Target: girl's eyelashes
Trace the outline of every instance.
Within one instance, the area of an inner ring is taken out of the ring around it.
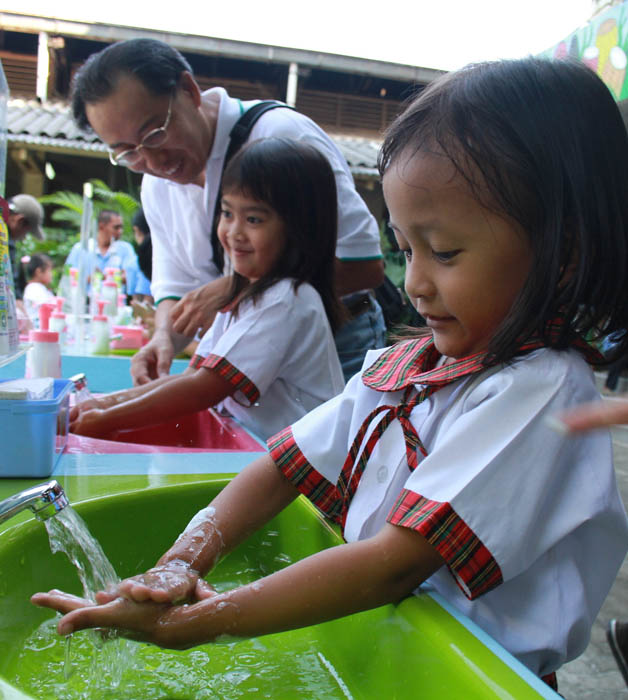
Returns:
[[[445,251],[438,251],[432,250],[431,254],[433,258],[440,262],[449,262],[462,251],[459,249],[455,250]],[[412,258],[412,250],[409,248],[404,248],[399,250],[404,256],[405,259],[408,263]]]
[[[449,262],[461,252],[460,248],[455,250],[447,251],[438,251],[432,250],[432,254],[434,258],[442,262]]]

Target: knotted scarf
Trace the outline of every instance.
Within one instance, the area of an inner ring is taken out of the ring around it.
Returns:
[[[399,421],[404,435],[407,463],[411,471],[417,467],[418,459],[417,450],[427,457],[425,448],[410,419],[413,409],[432,394],[450,383],[485,370],[488,365],[484,362],[486,353],[477,353],[438,367],[441,355],[435,347],[433,338],[430,336],[401,342],[387,349],[378,358],[362,375],[362,381],[368,387],[381,392],[404,391],[401,401],[395,405],[381,405],[370,412],[363,422],[354,439],[344,463],[336,486],[339,509],[336,517],[344,529],[349,505],[375,446],[389,425],[395,420]],[[578,337],[573,343],[590,360],[599,359],[599,353]],[[518,355],[543,347],[545,343],[539,337],[520,344]],[[383,415],[362,449],[364,438],[373,420],[382,413]],[[550,333],[558,335],[562,324],[557,323],[550,327]]]

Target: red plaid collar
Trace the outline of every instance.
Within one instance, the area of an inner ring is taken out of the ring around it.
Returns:
[[[415,338],[399,342],[384,351],[371,366],[362,373],[362,381],[368,387],[381,392],[391,392],[400,390],[416,384],[434,387],[441,387],[464,376],[483,370],[488,366],[483,362],[487,354],[479,353],[462,358],[450,364],[437,367],[438,360],[442,357],[434,345],[433,337],[431,336]],[[593,364],[599,364],[602,358],[598,351],[581,338],[575,337],[570,345],[585,355],[585,359]],[[546,342],[538,337],[534,337],[519,346],[519,353],[525,353],[546,346]],[[548,325],[548,333],[551,338],[558,338],[564,327],[563,320],[559,319]]]
[[[436,387],[447,384],[457,379],[484,369],[482,361],[486,354],[479,353],[463,358],[450,364],[437,367],[436,365],[441,356],[434,344],[432,336],[403,341],[385,350],[373,364],[362,373],[362,381],[368,387],[381,392],[391,392],[400,390],[416,384]]]

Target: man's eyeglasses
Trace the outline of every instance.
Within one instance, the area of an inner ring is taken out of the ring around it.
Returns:
[[[171,118],[174,93],[170,97],[167,115],[164,124],[160,127],[152,130],[146,134],[139,145],[133,148],[117,152],[110,148],[108,149],[110,162],[114,165],[120,165],[131,168],[141,160],[142,156],[140,149],[147,148],[151,149],[160,147],[165,143],[168,137],[167,131]]]

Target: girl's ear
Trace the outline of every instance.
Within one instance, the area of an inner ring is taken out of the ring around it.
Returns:
[[[201,93],[198,85],[189,71],[184,71],[180,77],[180,88],[191,97],[194,105],[198,108],[201,103]]]

